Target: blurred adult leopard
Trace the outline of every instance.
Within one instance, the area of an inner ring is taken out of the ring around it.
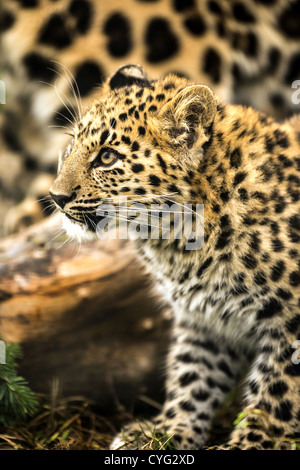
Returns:
[[[0,6],[0,45],[1,79],[6,83],[7,99],[0,115],[1,172],[0,177],[1,198],[0,221],[10,205],[28,195],[27,201],[8,217],[6,227],[7,232],[18,230],[42,216],[49,175],[54,175],[58,150],[66,146],[70,137],[51,126],[70,126],[77,112],[76,95],[84,107],[90,104],[100,84],[119,67],[125,63],[138,63],[146,67],[152,77],[157,78],[168,72],[176,72],[210,87],[228,103],[248,104],[278,118],[283,118],[298,110],[300,106],[292,102],[292,83],[299,78],[300,48],[300,0],[114,0],[109,2],[92,0],[2,0]],[[41,179],[28,190],[35,176]],[[34,203],[41,199],[41,205]]]
[[[172,337],[167,361],[166,401],[159,416],[146,423],[128,425],[112,444],[112,448],[123,448],[128,445],[141,446],[146,436],[153,432],[170,435],[175,446],[181,449],[201,448],[205,443],[215,411],[237,380],[245,361],[250,363],[250,371],[245,383],[244,417],[239,428],[234,430],[227,445],[231,448],[250,449],[271,449],[276,441],[300,432],[300,363],[292,357],[300,336],[300,261],[299,256],[300,224],[299,207],[300,135],[288,122],[281,124],[254,109],[236,105],[226,105],[207,87],[173,75],[154,81],[149,80],[140,66],[128,65],[121,68],[103,85],[94,103],[74,128],[73,142],[66,152],[59,174],[51,187],[52,198],[64,214],[66,228],[69,234],[85,238],[95,236],[104,218],[96,209],[107,202],[117,208],[120,197],[125,195],[130,203],[136,200],[144,204],[144,214],[151,214],[153,203],[163,203],[170,198],[180,206],[204,204],[204,245],[196,250],[186,249],[186,239],[173,237],[176,224],[171,225],[170,237],[151,237],[151,227],[145,223],[149,236],[136,240],[137,249],[153,277],[162,296],[171,304],[173,312]],[[156,222],[162,221],[163,211],[155,210]]]

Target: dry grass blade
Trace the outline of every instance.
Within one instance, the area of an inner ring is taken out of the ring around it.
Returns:
[[[14,441],[15,437],[16,436],[9,436],[4,434],[0,434],[0,450],[11,450],[11,448],[17,450],[20,448],[19,444],[18,444]],[[7,447],[5,446],[5,442],[9,444],[9,446]],[[3,442],[1,446],[1,442],[3,439],[4,443]]]
[[[0,435],[0,450],[28,450],[32,449],[49,450],[53,449],[70,450],[83,450],[94,449],[103,450],[107,449],[112,437],[114,427],[107,418],[105,419],[93,412],[90,405],[81,397],[72,397],[65,399],[60,399],[56,396],[54,401],[53,396],[47,399],[43,396],[43,402],[39,413],[30,420],[6,428]]]
[[[82,397],[77,396],[64,398],[59,397],[60,391],[55,385],[52,390],[51,396],[38,396],[41,406],[38,414],[29,420],[0,430],[0,450],[107,450],[116,432],[128,421],[136,421],[140,424],[141,432],[137,433],[136,440],[129,442],[124,434],[124,449],[137,450],[175,450],[171,442],[172,436],[158,434],[155,429],[150,428],[145,421],[140,421],[120,407],[116,416],[110,418],[97,414],[90,403]],[[234,403],[239,394],[230,397],[217,414],[217,419],[213,425],[209,442],[205,448],[207,450],[222,450],[232,428],[232,424],[236,415],[236,407]],[[290,439],[286,438],[273,444],[275,450],[283,444],[290,450],[300,450],[300,438]],[[238,413],[235,423],[239,424],[241,420],[247,419],[247,413]],[[266,419],[265,415],[258,410],[257,417]],[[145,402],[150,402],[147,397],[142,396]],[[158,403],[150,401],[158,407]]]

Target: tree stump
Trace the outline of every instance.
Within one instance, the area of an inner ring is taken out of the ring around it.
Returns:
[[[82,245],[68,240],[60,231],[60,216],[57,214],[19,234],[0,241],[0,337],[6,342],[18,342],[22,346],[24,357],[20,365],[20,374],[26,378],[34,391],[43,393],[48,392],[52,381],[57,379],[64,396],[80,395],[93,401],[100,410],[112,412],[117,402],[129,407],[138,402],[138,396],[145,395],[157,399],[161,390],[164,367],[164,357],[167,341],[168,318],[163,315],[157,301],[151,293],[152,284],[139,262],[129,241],[125,240],[96,240]]]

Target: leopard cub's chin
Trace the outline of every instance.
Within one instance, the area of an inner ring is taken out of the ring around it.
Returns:
[[[71,220],[65,215],[63,215],[62,225],[68,236],[75,239],[80,242],[90,240],[97,238],[96,233],[92,232],[88,229],[86,225]]]

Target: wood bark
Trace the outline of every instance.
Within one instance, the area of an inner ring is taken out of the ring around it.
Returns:
[[[128,240],[96,240],[79,246],[77,242],[67,240],[66,236],[61,234],[59,216],[55,215],[18,235],[0,241],[0,337],[6,342],[17,342],[21,344],[24,356],[20,364],[20,374],[26,378],[35,392],[48,393],[53,381],[57,381],[64,396],[80,395],[93,401],[97,407],[108,412],[112,411],[118,402],[130,407],[134,403],[139,406],[141,396],[149,396],[159,400],[164,369],[164,358],[167,342],[167,328],[169,321],[162,313],[157,301],[151,293],[152,286],[136,256],[133,248]]]

